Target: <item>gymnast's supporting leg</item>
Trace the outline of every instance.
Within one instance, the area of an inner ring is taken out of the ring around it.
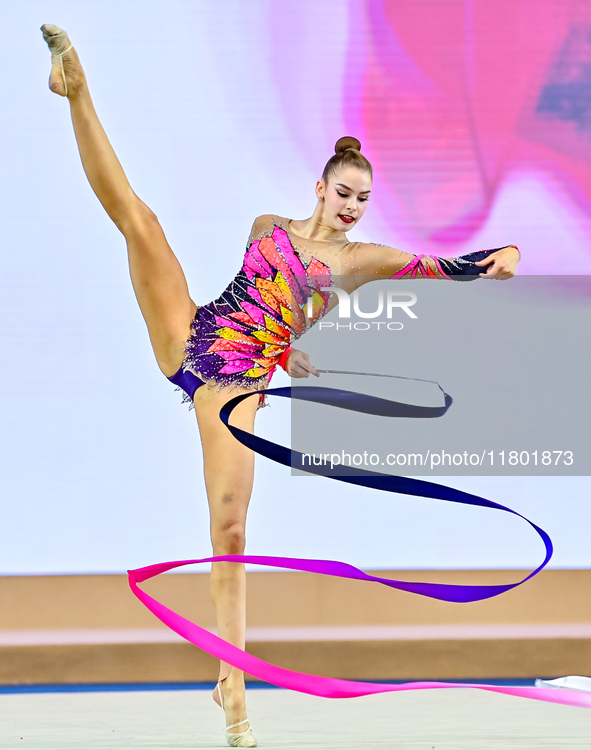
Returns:
[[[72,121],[84,170],[92,188],[110,217],[125,237],[127,244],[131,277],[137,299],[147,327],[158,364],[166,376],[171,376],[178,370],[184,358],[184,347],[196,309],[195,303],[191,300],[183,271],[167,240],[155,214],[139,199],[132,189],[98,118],[91,99],[85,76],[75,49],[55,56],[70,45],[66,33],[53,25],[43,25],[42,30],[52,52],[53,64],[49,84],[52,91],[63,96],[65,91],[64,76],[67,84],[67,97],[70,103]],[[63,74],[59,63],[63,64]]]
[[[254,472],[254,453],[236,440],[219,418],[219,412],[223,404],[240,392],[236,390],[216,392],[203,385],[195,393],[194,401],[203,446],[204,472],[211,517],[211,533],[214,555],[244,554],[246,516],[253,486]],[[211,591],[216,610],[219,636],[241,649],[245,649],[246,597],[246,582],[244,564],[222,562],[212,564]],[[244,675],[241,671],[223,662],[220,666],[220,679],[228,726],[246,719]],[[240,403],[233,412],[231,423],[252,434],[259,396],[254,396]],[[249,725],[245,724],[233,730],[237,733],[245,731]]]

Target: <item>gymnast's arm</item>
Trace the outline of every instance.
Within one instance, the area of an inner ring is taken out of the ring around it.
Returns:
[[[447,258],[430,255],[413,255],[388,246],[371,243],[359,243],[354,251],[351,264],[354,270],[354,278],[357,286],[379,278],[438,278],[462,281],[469,281],[479,278],[505,280],[514,277],[520,258],[520,253],[516,246],[512,245],[494,249],[478,251],[458,256]]]
[[[462,281],[469,281],[479,278],[505,280],[514,277],[520,258],[520,252],[516,246],[511,245],[499,248],[474,252],[450,258],[445,258],[429,255],[412,255],[391,247],[369,243],[359,243],[351,258],[351,266],[355,271],[353,275],[357,287],[372,280],[387,278],[438,278]],[[281,365],[291,377],[307,377],[311,374],[320,375],[310,362],[307,354],[290,347]]]

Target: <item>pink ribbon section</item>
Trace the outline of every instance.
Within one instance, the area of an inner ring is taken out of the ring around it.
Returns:
[[[255,677],[279,687],[321,697],[334,698],[349,698],[382,693],[414,690],[444,688],[473,688],[508,695],[591,709],[591,693],[567,689],[500,686],[473,683],[421,682],[390,684],[352,681],[319,676],[296,672],[273,665],[247,653],[192,622],[165,606],[139,588],[138,584],[170,570],[192,564],[223,561],[250,563],[299,570],[309,570],[326,566],[334,570],[343,565],[343,573],[331,572],[339,577],[354,577],[344,572],[345,568],[355,570],[352,566],[332,561],[327,561],[240,555],[231,555],[162,563],[128,571],[130,586],[134,594],[154,615],[175,632],[207,653]],[[366,579],[367,574],[357,571]]]

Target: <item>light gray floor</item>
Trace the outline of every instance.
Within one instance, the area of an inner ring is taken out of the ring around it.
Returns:
[[[384,748],[395,750],[487,750],[498,748],[508,750],[578,748],[591,749],[591,711],[486,693],[476,690],[450,689],[412,692],[343,700],[326,700],[281,690],[249,690],[248,701],[254,731],[261,748],[304,748],[308,750]],[[158,692],[83,693],[73,694],[18,694],[0,695],[0,748],[80,750],[92,749],[127,750],[131,748],[163,748],[178,750],[227,747],[223,736],[223,714],[206,691],[164,691]]]

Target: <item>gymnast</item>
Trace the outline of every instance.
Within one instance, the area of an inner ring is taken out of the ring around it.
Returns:
[[[92,189],[126,241],[132,283],[159,367],[165,376],[185,392],[184,399],[194,406],[202,443],[205,481],[211,521],[210,529],[214,555],[244,554],[246,517],[253,487],[254,453],[234,438],[220,418],[220,408],[233,396],[253,389],[261,391],[260,397],[243,400],[233,411],[232,423],[252,434],[257,410],[266,405],[264,392],[278,363],[293,379],[320,375],[307,356],[289,345],[338,303],[337,295],[326,290],[338,275],[340,286],[350,293],[371,279],[414,277],[511,279],[521,256],[515,245],[447,259],[409,254],[384,245],[348,241],[347,233],[363,218],[372,189],[372,168],[355,137],[340,138],[316,186],[317,205],[311,218],[297,221],[269,214],[255,219],[240,271],[218,299],[198,307],[191,297],[183,271],[167,241],[156,215],[134,193],[98,119],[79,58],[65,33],[53,24],[40,27],[53,56],[49,84],[51,91],[69,100],[73,125],[83,167]],[[212,563],[211,586],[219,636],[240,648],[245,649],[246,583],[244,564],[229,562]],[[225,712],[227,744],[236,747],[256,747],[246,711],[244,673],[221,661],[218,681],[213,697]]]

